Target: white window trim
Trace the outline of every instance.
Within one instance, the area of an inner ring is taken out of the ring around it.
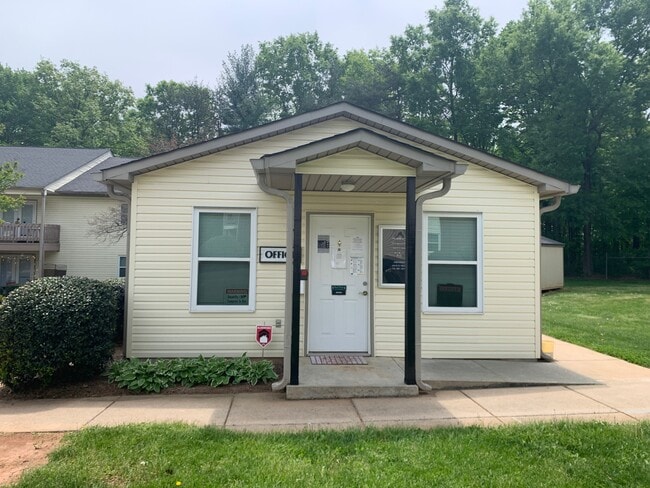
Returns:
[[[378,248],[378,268],[377,272],[378,276],[378,287],[383,288],[399,288],[404,289],[406,284],[402,283],[384,283],[383,280],[383,230],[404,230],[406,229],[405,225],[390,225],[379,225]]]
[[[256,295],[256,245],[257,241],[256,237],[257,227],[257,210],[249,208],[232,208],[194,207],[193,211],[192,232],[192,247],[190,309],[191,312],[229,312],[238,313],[255,311]],[[249,301],[248,305],[197,305],[198,255],[198,250],[199,216],[202,213],[233,213],[250,214],[251,217],[250,222],[251,227],[250,232],[250,243],[249,258],[210,258],[210,260],[231,262],[238,261],[250,263],[249,270]]]
[[[423,314],[482,314],[484,299],[483,295],[484,291],[483,270],[483,215],[479,213],[443,212],[424,212],[422,235],[422,292],[421,301]],[[429,289],[428,269],[430,262],[428,255],[428,216],[441,217],[451,217],[472,218],[476,219],[477,243],[477,261],[438,261],[434,260],[430,263],[441,264],[451,264],[460,265],[467,264],[476,265],[477,269],[477,307],[436,307],[428,305]]]

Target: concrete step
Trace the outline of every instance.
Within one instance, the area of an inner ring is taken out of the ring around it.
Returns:
[[[417,385],[403,385],[386,386],[386,385],[379,386],[339,385],[325,386],[327,385],[288,385],[286,388],[286,398],[290,400],[325,399],[366,398],[387,397],[409,397],[418,396],[419,392]]]

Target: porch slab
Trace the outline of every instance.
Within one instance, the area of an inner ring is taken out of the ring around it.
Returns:
[[[572,385],[593,385],[599,382],[592,377],[583,375],[568,369],[556,362],[552,362],[532,360],[457,360],[421,359],[421,379],[435,389],[444,389],[529,386]]]
[[[404,384],[404,371],[394,358],[386,358],[368,357],[368,365],[312,365],[308,357],[302,357],[299,364],[300,370],[299,385],[287,385],[286,390],[286,398],[292,400],[351,398],[398,397],[417,396],[419,392],[418,386]]]

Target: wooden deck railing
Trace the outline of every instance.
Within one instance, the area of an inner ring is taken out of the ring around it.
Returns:
[[[41,224],[15,224],[5,223],[0,225],[0,242],[11,243],[36,243],[40,242],[41,234]],[[59,243],[60,237],[60,225],[45,224],[45,228],[44,243]]]

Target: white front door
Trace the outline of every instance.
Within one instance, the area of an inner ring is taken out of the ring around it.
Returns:
[[[308,322],[307,331],[309,352],[346,352],[369,353],[370,321],[370,292],[372,288],[370,280],[370,216],[336,215],[313,215],[310,219],[308,298]]]

